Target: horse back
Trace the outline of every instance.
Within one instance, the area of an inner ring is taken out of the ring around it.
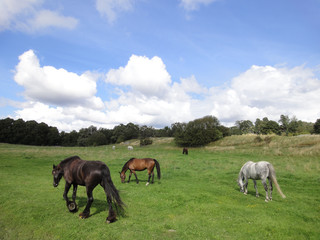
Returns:
[[[102,171],[106,168],[107,168],[106,164],[100,161],[89,161],[78,159],[80,160],[74,161],[70,164],[70,171],[69,182],[75,184],[81,185],[84,186],[88,184],[89,183],[100,183],[102,179]]]
[[[128,167],[131,171],[132,170],[142,171],[146,169],[152,169],[155,165],[155,163],[154,159],[150,158],[146,158],[140,159],[134,158],[128,163]]]
[[[247,177],[248,178],[256,180],[263,179],[267,177],[269,177],[269,163],[265,161],[262,161],[255,163],[251,161],[248,161],[243,167],[243,172]]]

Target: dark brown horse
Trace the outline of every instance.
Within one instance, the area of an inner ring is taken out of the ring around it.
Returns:
[[[152,184],[154,181],[154,168],[156,165],[158,179],[161,179],[160,166],[157,160],[150,158],[136,159],[138,158],[131,158],[130,160],[125,163],[120,174],[121,180],[123,184],[125,181],[126,176],[125,174],[127,170],[130,170],[130,173],[128,181],[129,183],[132,173],[134,174],[136,178],[136,182],[139,183],[137,176],[135,171],[142,171],[146,169],[148,170],[148,175],[149,175],[147,184],[145,185],[149,185],[150,179],[152,175]]]
[[[188,149],[187,148],[183,148],[183,150],[182,154],[184,154],[188,155]]]
[[[85,186],[87,193],[87,204],[83,212],[78,215],[82,218],[88,218],[90,215],[90,208],[93,201],[93,189],[99,184],[103,187],[106,194],[108,204],[109,208],[109,215],[106,220],[108,224],[109,223],[116,221],[116,214],[112,207],[112,203],[114,204],[118,213],[123,213],[123,208],[124,204],[120,198],[118,191],[115,187],[111,179],[110,173],[109,169],[105,163],[98,161],[86,161],[81,159],[77,156],[73,156],[64,160],[60,162],[57,166],[53,165],[53,169],[52,173],[53,177],[53,186],[57,187],[63,176],[66,182],[63,197],[66,202],[68,208],[70,212],[76,212],[78,209],[75,201],[77,189],[78,185]],[[67,194],[72,184],[73,186],[73,190],[72,201],[69,201]]]

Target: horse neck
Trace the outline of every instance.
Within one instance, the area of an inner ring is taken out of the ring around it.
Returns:
[[[238,183],[241,183],[242,185],[243,181],[243,175],[242,168],[239,173],[238,179]]]
[[[126,163],[125,163],[121,171],[121,173],[124,173],[129,169],[128,164],[129,166],[128,162]]]

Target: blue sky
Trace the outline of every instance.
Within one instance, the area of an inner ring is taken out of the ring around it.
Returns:
[[[34,120],[58,127],[62,131],[78,130],[91,125],[110,128],[121,123],[125,124],[129,122],[157,127],[169,126],[176,122],[185,122],[208,115],[215,115],[225,126],[231,126],[238,120],[254,120],[265,117],[278,121],[281,114],[295,116],[300,120],[315,122],[320,116],[319,104],[320,100],[320,4],[319,0],[301,1],[294,0],[272,1],[234,0],[93,0],[89,1],[35,0],[0,0],[0,118],[11,117],[15,119]]]

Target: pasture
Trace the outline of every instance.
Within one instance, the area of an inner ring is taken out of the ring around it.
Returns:
[[[154,145],[143,147],[137,146],[138,141],[129,141],[134,148],[129,152],[126,145],[116,145],[115,151],[109,146],[83,148],[51,147],[40,147],[0,144],[0,239],[319,239],[320,233],[320,136],[283,137],[275,136],[263,136],[259,138],[253,136],[234,136],[226,138],[202,148],[189,148],[189,155],[182,155],[182,149],[175,146],[172,139],[154,139]],[[73,155],[77,155],[86,160],[100,160],[107,164],[111,172],[112,179],[126,205],[126,216],[120,217],[117,222],[110,224],[104,223],[108,213],[105,193],[99,185],[93,192],[94,201],[91,208],[91,216],[87,219],[79,219],[79,213],[84,209],[86,202],[86,193],[84,187],[79,186],[76,200],[80,210],[76,213],[69,213],[62,196],[64,189],[64,179],[57,188],[53,188],[52,165],[57,164],[62,160]],[[256,198],[252,180],[249,181],[248,196],[240,193],[236,181],[241,166],[248,160],[257,161],[263,160],[271,162],[275,168],[278,182],[287,198],[283,199],[274,188],[272,202],[264,202],[265,194],[261,181],[257,181],[260,198]],[[160,181],[155,177],[155,183],[145,187],[147,179],[146,171],[137,173],[140,183],[136,184],[133,177],[132,182],[121,184],[119,173],[124,163],[132,157],[142,158],[149,157],[157,159],[160,164],[162,177]]]

